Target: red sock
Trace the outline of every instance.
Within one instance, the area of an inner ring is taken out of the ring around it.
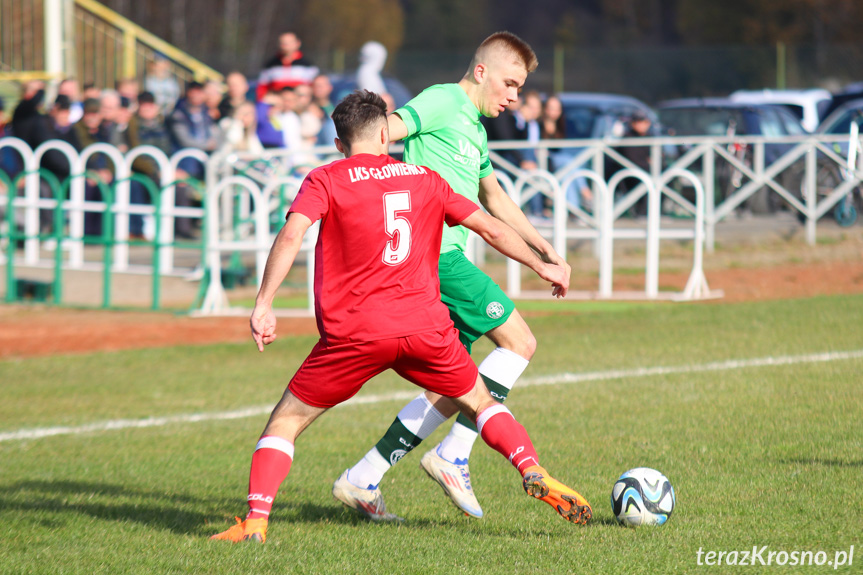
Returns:
[[[482,411],[477,418],[477,426],[481,436],[488,445],[503,455],[524,475],[525,469],[531,466],[538,465],[538,457],[534,447],[524,427],[516,421],[509,410],[502,405],[497,404]]]
[[[252,459],[249,483],[248,503],[250,510],[247,519],[268,518],[275,497],[279,487],[289,473],[294,453],[294,448],[293,444],[282,438],[275,436],[263,436],[257,444]]]

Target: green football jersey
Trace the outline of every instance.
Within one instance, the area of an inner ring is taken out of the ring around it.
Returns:
[[[404,122],[408,130],[408,135],[404,140],[405,149],[404,158],[406,162],[431,168],[440,174],[456,192],[474,202],[478,200],[479,180],[493,172],[488,155],[487,136],[484,126],[480,122],[481,114],[458,83],[436,85],[429,87],[395,112]],[[445,225],[442,238],[441,253],[457,250],[464,252],[469,231],[462,226],[450,227]]]

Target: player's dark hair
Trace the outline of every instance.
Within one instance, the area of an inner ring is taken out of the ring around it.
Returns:
[[[358,140],[372,137],[382,122],[386,123],[386,103],[378,94],[367,90],[357,90],[347,96],[335,107],[332,116],[338,138],[348,146]]]
[[[524,65],[528,73],[535,71],[538,65],[538,60],[536,54],[529,44],[513,33],[506,31],[499,31],[491,35],[484,40],[476,51],[475,61],[481,59],[488,49],[501,47],[512,52],[517,55]]]

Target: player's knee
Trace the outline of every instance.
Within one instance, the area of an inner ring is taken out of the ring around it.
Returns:
[[[530,361],[537,349],[537,342],[529,327],[515,310],[505,323],[487,334],[492,341],[498,346],[508,350]]]
[[[520,332],[517,337],[511,338],[502,347],[509,350],[526,359],[531,360],[536,351],[537,346],[537,342],[531,331],[529,329]]]
[[[531,360],[536,351],[537,347],[537,340],[529,329],[524,340],[524,353],[520,354],[526,359]]]

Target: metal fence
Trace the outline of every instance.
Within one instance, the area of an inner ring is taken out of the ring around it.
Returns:
[[[498,179],[511,198],[526,210],[540,198],[551,214],[530,214],[536,227],[563,256],[575,241],[591,241],[599,266],[597,288],[570,297],[606,298],[693,299],[717,296],[708,286],[703,272],[704,253],[711,251],[718,226],[738,209],[756,209],[797,212],[811,244],[816,241],[818,219],[833,216],[845,226],[853,223],[861,185],[859,133],[846,136],[679,138],[544,141],[537,144],[506,142],[491,145]],[[11,149],[20,156],[23,170],[12,178],[0,171],[0,262],[6,266],[7,288],[6,301],[15,301],[16,266],[53,267],[53,303],[62,303],[62,273],[69,269],[88,270],[103,274],[103,306],[111,306],[111,273],[135,271],[153,276],[153,309],[159,308],[159,278],[164,275],[186,275],[201,265],[202,313],[231,313],[226,294],[225,273],[239,261],[254,268],[250,275],[260,280],[270,245],[301,182],[291,153],[281,150],[254,156],[226,152],[209,157],[195,150],[183,150],[169,158],[154,148],[140,147],[125,153],[100,143],[78,153],[64,142],[50,141],[31,151],[20,139],[0,139],[0,150]],[[613,290],[615,244],[623,240],[645,242],[645,283],[643,291],[622,293]],[[676,294],[659,290],[658,280],[661,246],[664,239],[688,243],[692,249],[692,266],[686,287]],[[177,165],[186,156],[207,164],[200,207],[176,207]],[[130,166],[139,155],[150,155],[159,165],[160,181],[150,185],[151,204],[130,203],[130,182],[138,178]],[[203,234],[201,240],[188,246],[199,256],[182,267],[175,263],[174,223],[180,217],[199,219]],[[87,160],[101,153],[114,163],[114,181],[103,186],[101,201],[86,201]],[[72,176],[62,183],[38,166],[48,150],[57,150],[68,158]],[[535,146],[540,169],[524,172],[505,158],[505,151]],[[129,217],[134,214],[153,219],[153,236],[142,242],[129,239]],[[538,295],[521,290],[521,266],[508,261],[506,289],[514,298]],[[106,223],[99,238],[84,235],[85,213],[101,213]],[[311,232],[303,247],[309,294],[311,287],[315,231]],[[642,167],[629,160],[624,148],[648,147],[650,164]],[[141,265],[129,263],[130,244],[150,248],[152,257]],[[572,193],[577,182],[593,192],[592,207],[580,202]],[[483,266],[484,245],[474,238],[467,254]],[[338,155],[333,147],[312,150],[323,162]],[[571,151],[568,162],[555,166],[550,160],[558,150]],[[51,230],[40,229],[40,211],[52,214]],[[86,245],[101,247],[98,259],[85,259]],[[641,203],[645,208],[641,217],[629,217]],[[781,146],[781,152],[766,157],[770,146]]]
[[[16,301],[19,281],[15,271],[16,266],[52,267],[55,275],[51,285],[53,303],[63,303],[62,271],[71,269],[98,272],[103,275],[102,307],[111,307],[111,274],[119,272],[132,272],[151,275],[153,284],[152,309],[160,308],[160,276],[189,274],[190,270],[176,266],[174,228],[175,218],[190,218],[203,221],[207,209],[205,193],[203,207],[179,207],[175,205],[176,186],[196,183],[178,179],[178,164],[187,157],[205,164],[208,156],[199,150],[183,149],[169,157],[153,146],[141,146],[123,154],[115,147],[105,144],[94,144],[79,152],[66,142],[51,140],[32,150],[18,138],[2,138],[0,142],[0,152],[13,150],[20,160],[21,170],[14,174],[0,173],[0,211],[2,215],[0,262],[6,266],[6,302]],[[49,151],[65,156],[71,175],[64,182],[40,166],[42,157]],[[149,218],[154,226],[151,237],[143,241],[130,240],[129,225],[132,214]],[[155,182],[131,171],[132,163],[141,156],[148,156],[158,164],[160,180]],[[95,156],[105,156],[113,165],[113,181],[101,182],[98,174],[87,170],[88,161]],[[149,262],[138,266],[130,264],[129,251],[131,243],[150,247],[153,255]],[[130,186],[134,180],[145,186],[150,199],[149,204],[133,204],[130,200]],[[85,235],[85,216],[98,213],[102,226],[99,236]],[[85,246],[102,247],[98,259],[86,259]],[[87,185],[98,187],[100,200],[86,198]],[[205,246],[202,242],[186,245],[203,253]]]

